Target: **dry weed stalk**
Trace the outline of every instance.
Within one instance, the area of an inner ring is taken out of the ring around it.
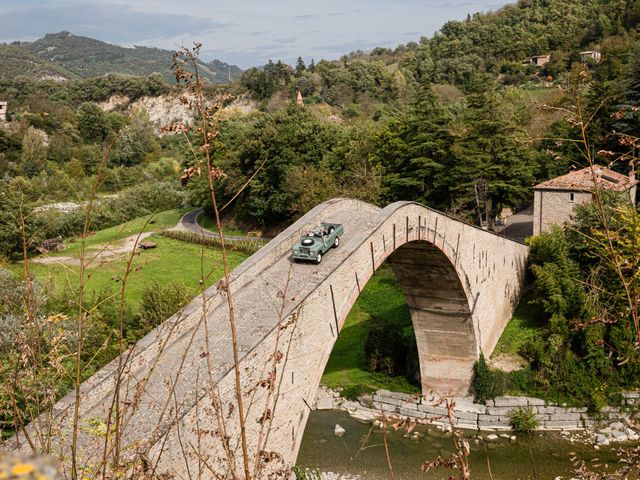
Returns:
[[[226,96],[210,105],[203,96],[203,84],[200,76],[198,59],[201,45],[196,43],[192,49],[183,48],[174,55],[173,69],[177,80],[188,93],[180,99],[198,116],[198,124],[192,128],[181,124],[166,127],[164,132],[181,134],[187,140],[195,165],[185,170],[185,182],[196,175],[206,174],[222,256],[223,279],[217,283],[217,291],[224,296],[228,309],[234,372],[235,404],[223,405],[214,380],[210,375],[213,370],[211,350],[209,343],[209,329],[203,275],[202,304],[201,316],[205,331],[205,347],[209,381],[209,390],[218,429],[216,436],[221,442],[226,458],[226,470],[232,479],[237,479],[282,478],[288,477],[291,471],[277,452],[267,451],[267,445],[273,422],[284,371],[297,321],[298,313],[285,314],[288,305],[287,294],[291,270],[283,288],[278,288],[276,296],[280,301],[275,343],[264,377],[245,393],[242,388],[237,327],[237,314],[231,285],[226,243],[220,215],[248,186],[265,164],[265,160],[229,201],[220,208],[217,201],[216,184],[226,176],[225,172],[213,163],[213,153],[219,133],[218,113],[230,97]],[[227,474],[219,471],[219,466],[210,464],[205,451],[191,446],[198,459],[198,464],[204,466],[214,478],[227,478]],[[249,439],[246,423],[250,411],[255,405],[261,408],[258,420],[259,426],[256,438]],[[232,413],[237,414],[239,435],[239,442],[233,446],[228,432],[235,429],[227,424]],[[265,390],[263,405],[256,404],[259,390]],[[188,134],[201,138],[200,144],[197,148]],[[283,351],[284,334],[289,334],[287,350]],[[264,471],[268,463],[269,471]],[[241,460],[238,469],[238,456]]]

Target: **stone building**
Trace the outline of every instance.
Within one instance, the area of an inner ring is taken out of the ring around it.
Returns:
[[[535,55],[527,58],[525,61],[526,64],[532,64],[536,66],[541,67],[547,64],[550,60],[550,55]]]
[[[0,101],[0,122],[6,122],[7,120],[7,113],[8,103],[5,101]]]
[[[597,186],[602,189],[629,194],[631,202],[635,203],[636,193],[636,187],[638,183],[633,172],[627,176],[600,166],[595,166],[593,173],[590,167],[575,171],[539,184],[534,187],[534,204],[533,235],[537,235],[543,232],[550,230],[552,225],[562,225],[571,219],[573,210],[576,205],[586,203],[592,200],[592,194],[595,186],[593,177],[595,173]]]

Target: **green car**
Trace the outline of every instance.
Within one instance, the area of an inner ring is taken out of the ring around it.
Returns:
[[[314,261],[317,265],[321,263],[323,256],[330,248],[338,248],[340,241],[340,236],[344,234],[343,224],[321,223],[320,226],[302,236],[300,241],[293,246],[293,257],[294,261]]]

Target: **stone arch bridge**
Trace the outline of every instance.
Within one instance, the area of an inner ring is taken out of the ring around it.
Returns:
[[[481,351],[490,354],[518,301],[527,261],[527,247],[411,202],[397,202],[383,209],[355,200],[335,199],[317,206],[236,269],[230,283],[236,313],[240,374],[250,464],[267,464],[257,477],[272,478],[275,470],[294,464],[312,402],[329,355],[350,309],[371,276],[385,261],[392,266],[407,297],[417,341],[423,390],[434,389],[440,393],[462,395],[469,389],[473,364]],[[213,287],[178,314],[149,334],[121,359],[117,359],[82,384],[80,419],[107,419],[113,404],[116,378],[120,376],[121,451],[126,458],[142,451],[157,472],[173,478],[231,478],[229,457],[241,473],[241,453],[228,305],[224,288]],[[345,224],[345,232],[340,247],[329,252],[320,265],[294,264],[289,255],[301,232],[322,221]],[[83,429],[78,442],[86,457],[103,454],[100,439]],[[68,425],[74,408],[73,392],[56,404],[55,415],[57,425]],[[57,447],[68,455],[69,439],[62,433]]]

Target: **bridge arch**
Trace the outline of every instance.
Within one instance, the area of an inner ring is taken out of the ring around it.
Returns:
[[[434,388],[443,393],[462,393],[469,387],[472,365],[480,351],[491,353],[519,298],[528,251],[525,246],[464,223],[416,203],[399,202],[382,209],[356,200],[334,199],[313,209],[235,270],[230,283],[236,308],[242,390],[246,403],[247,436],[250,447],[274,453],[285,466],[294,464],[317,387],[342,325],[365,284],[382,264],[388,261],[398,278],[408,301],[418,344],[423,389]],[[121,430],[122,448],[143,449],[149,459],[158,459],[157,473],[182,478],[201,467],[202,457],[184,454],[185,445],[199,445],[214,464],[225,458],[210,396],[214,390],[225,412],[232,449],[238,449],[238,411],[235,407],[235,379],[224,289],[213,287],[207,292],[206,309],[199,298],[144,338],[126,356],[127,366],[122,375],[122,411],[128,422]],[[291,247],[299,238],[301,233],[323,220],[346,225],[340,247],[327,255],[319,266],[293,264],[290,258]],[[80,419],[107,418],[119,369],[117,359],[81,385]],[[74,393],[60,400],[54,409],[58,425],[68,425],[74,410]],[[275,389],[262,388],[274,361],[278,359]],[[89,433],[81,432],[78,444],[89,452],[96,442]],[[60,456],[68,457],[70,442],[60,438]],[[264,437],[265,405],[274,400],[268,412],[269,432]]]

